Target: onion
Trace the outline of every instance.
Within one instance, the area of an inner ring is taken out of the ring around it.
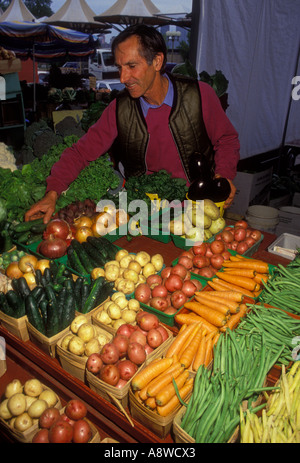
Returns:
[[[57,238],[60,238],[64,240],[68,237],[70,233],[70,229],[69,225],[65,220],[61,219],[57,218],[59,219],[54,219],[50,221],[47,225],[43,235],[45,239],[49,238],[51,234]]]
[[[91,228],[87,226],[82,226],[77,228],[74,238],[79,242],[82,243],[86,241],[88,236],[93,236],[93,232]]]
[[[28,272],[32,272],[36,267],[38,260],[36,256],[27,254],[23,256],[22,256],[18,263],[20,270],[24,273]]]
[[[83,216],[76,218],[74,222],[74,226],[77,228],[84,227],[91,227],[93,222],[91,218],[87,216],[83,215]]]
[[[7,277],[12,279],[17,278],[17,279],[23,276],[23,272],[21,271],[19,267],[18,262],[11,262],[6,269],[6,271],[5,272]]]
[[[50,237],[42,241],[39,246],[39,252],[44,256],[48,258],[53,259],[59,258],[65,255],[68,246],[65,240],[61,239],[62,238],[57,238],[53,235],[50,235]]]
[[[50,261],[47,259],[42,259],[38,260],[36,265],[35,270],[41,270],[42,275],[43,274],[45,270],[45,269],[50,267]]]

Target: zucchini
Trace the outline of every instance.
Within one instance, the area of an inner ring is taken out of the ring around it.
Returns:
[[[55,335],[60,331],[60,321],[59,319],[57,307],[54,300],[53,302],[52,300],[48,302],[47,307],[47,312],[46,331],[46,335],[49,339],[50,338]]]
[[[25,299],[25,310],[29,323],[34,327],[41,333],[45,335],[46,333],[45,327],[44,324],[36,299],[30,293]]]
[[[94,266],[89,256],[82,246],[77,240],[73,239],[71,243],[72,248],[74,249],[77,254],[82,265],[85,269],[85,274],[87,274],[91,273],[94,267]]]
[[[18,277],[18,290],[20,295],[24,298],[30,295],[31,291],[25,278],[24,277],[20,277],[19,279]]]
[[[89,312],[96,307],[96,301],[97,301],[103,285],[105,280],[104,277],[100,277],[95,280],[94,281],[91,286],[91,290],[89,295],[81,311],[83,313],[87,313]]]

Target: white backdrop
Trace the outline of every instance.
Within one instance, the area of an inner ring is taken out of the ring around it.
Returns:
[[[228,95],[229,94],[227,114],[239,133],[241,145],[241,158],[245,158],[281,147],[293,87],[292,78],[299,72],[300,20],[300,0],[193,0],[193,13],[195,2],[200,2],[200,7],[195,8],[197,17],[192,20],[198,23],[197,34],[192,31],[191,46],[197,48],[195,64],[198,72],[205,70],[213,75],[216,70],[221,70],[229,81]],[[285,141],[300,140],[300,100],[292,101]]]

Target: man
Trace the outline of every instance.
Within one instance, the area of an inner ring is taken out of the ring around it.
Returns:
[[[185,178],[189,184],[193,179],[191,161],[196,153],[204,153],[215,165],[214,174],[229,179],[231,191],[224,205],[229,208],[236,190],[233,182],[239,157],[239,146],[238,135],[223,110],[216,94],[209,85],[181,76],[165,73],[164,68],[166,63],[167,51],[164,39],[156,29],[145,25],[133,25],[121,32],[113,41],[112,48],[120,76],[120,80],[126,87],[108,106],[99,119],[73,147],[66,149],[57,163],[53,166],[51,174],[48,178],[46,196],[25,213],[25,220],[31,220],[44,214],[44,223],[49,222],[55,209],[57,198],[89,163],[110,150],[115,163],[126,178],[164,169],[172,173],[173,177]]]

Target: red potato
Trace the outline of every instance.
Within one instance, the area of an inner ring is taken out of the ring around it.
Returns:
[[[147,335],[147,344],[154,349],[155,349],[161,345],[163,341],[162,335],[159,330],[154,328],[149,331]]]
[[[219,254],[215,254],[211,257],[210,261],[211,265],[213,268],[218,270],[222,268],[224,262],[224,258],[223,255]]]
[[[239,228],[240,227],[246,229],[248,228],[248,223],[244,220],[240,220],[235,223],[235,228]]]
[[[117,362],[119,358],[119,352],[117,346],[111,342],[110,342],[106,344],[105,344],[102,349],[100,354],[102,360],[104,364],[113,364]]]
[[[65,409],[65,413],[68,418],[75,421],[81,419],[82,419],[86,416],[87,412],[87,410],[86,406],[81,400],[77,399],[71,399],[66,405]]]
[[[174,292],[175,290],[179,290],[181,289],[183,284],[183,280],[180,276],[175,274],[171,274],[165,281],[165,286],[170,293]]]
[[[144,346],[136,342],[134,342],[129,344],[128,349],[127,355],[129,359],[130,360],[134,363],[138,365],[141,365],[146,359],[146,352]]]
[[[188,298],[192,297],[197,289],[196,285],[194,283],[195,280],[185,280],[182,287],[182,291]]]
[[[157,310],[164,311],[169,305],[169,301],[166,299],[168,298],[158,297],[153,297],[150,301],[150,306],[155,309]]]
[[[183,266],[187,269],[190,270],[192,268],[193,264],[193,259],[190,257],[184,256],[180,256],[178,260],[178,265],[182,265]]]
[[[161,325],[160,324],[157,328],[157,330],[161,333],[162,337],[162,342],[166,341],[167,340],[169,336],[167,330]]]
[[[145,346],[147,339],[145,335],[139,330],[135,330],[130,336],[128,340],[128,343],[126,351],[128,351],[129,344],[133,342],[136,342],[142,345],[143,346]]]
[[[246,237],[246,229],[241,227],[236,227],[234,230],[234,240],[238,242],[244,241]]]
[[[173,308],[175,307],[169,306],[168,308],[164,310],[164,313],[170,315],[172,315],[176,313],[178,309]]]
[[[116,345],[117,349],[118,349],[119,357],[120,358],[124,357],[126,355],[129,343],[129,337],[126,336],[121,334],[116,333],[116,334],[112,341],[113,344]],[[132,333],[130,335],[134,333],[134,331],[132,331]]]
[[[172,267],[170,266],[166,266],[165,269],[164,267],[160,273],[161,276],[163,280],[168,277],[169,277],[170,273],[171,273]]]
[[[128,323],[121,325],[117,330],[116,334],[124,335],[125,337],[129,337],[131,333],[135,330],[135,327],[132,325]],[[140,314],[142,313],[141,311]],[[138,314],[137,317],[139,316]]]
[[[178,309],[185,304],[186,301],[187,303],[187,299],[188,299],[185,293],[181,290],[176,290],[178,291],[174,291],[171,296],[171,305],[176,309]]]
[[[151,296],[152,298],[159,297],[164,298],[168,295],[168,291],[165,285],[161,284],[160,284],[156,286],[152,289]]]
[[[192,259],[194,255],[193,250],[184,250],[186,251],[182,251],[179,257],[187,257]]]
[[[45,428],[41,429],[36,433],[32,439],[32,443],[49,443],[49,430]]]
[[[130,380],[137,371],[138,368],[136,364],[131,361],[131,360],[126,359],[121,361],[120,361],[117,366],[118,369],[120,374],[120,379],[125,380],[126,382]]]
[[[163,284],[162,283],[162,278],[161,276],[157,274],[154,274],[147,277],[146,281],[147,284],[152,290],[155,286]]]
[[[252,231],[250,236],[256,241],[259,241],[261,239],[262,233],[258,230],[254,230]]]
[[[159,321],[158,317],[154,314],[146,312],[144,312],[142,316],[137,320],[137,322],[139,326],[142,330],[148,331],[153,328],[157,328],[159,325]]]
[[[147,356],[152,352],[155,350],[148,345],[147,343],[144,347],[146,353],[146,357]]]
[[[89,441],[92,437],[92,430],[89,424],[86,420],[82,419],[77,421],[76,421],[73,427],[73,442],[75,443],[79,443],[83,444],[84,443],[88,443]]]
[[[209,266],[199,269],[199,273],[198,274],[203,277],[210,278],[212,278],[215,274],[215,270]]]
[[[204,243],[198,244],[200,245],[195,245],[192,247],[194,255],[205,255],[207,248],[207,244],[203,242]]]
[[[49,436],[49,443],[71,443],[73,436],[73,426],[72,426],[66,421],[64,421],[60,420],[53,424],[50,429],[48,434]]]
[[[118,369],[116,365],[114,364],[107,364],[109,365],[104,365],[99,374],[100,379],[110,385],[115,386],[118,382],[120,378],[120,374]]]
[[[193,260],[193,263],[195,267],[200,269],[208,266],[210,262],[208,257],[206,256],[200,255],[196,255]]]
[[[103,365],[103,362],[99,353],[94,353],[89,356],[86,364],[87,370],[94,374],[98,374],[100,371]]]
[[[173,266],[171,270],[170,275],[175,274],[179,276],[183,279],[185,278],[189,269],[192,268],[192,265],[188,267],[187,267],[182,263],[180,263],[180,260],[184,262],[187,260],[192,264],[192,260],[191,259],[186,257],[181,257],[183,258],[179,258],[178,263]]]
[[[45,410],[44,411],[39,418],[39,425],[41,428],[50,429],[50,428],[60,417],[60,413],[58,409],[54,407],[50,407]]]
[[[228,243],[232,243],[233,239],[234,241],[234,236],[232,232],[229,230],[223,230],[221,233],[221,237],[223,241],[224,242],[228,244]]]
[[[151,291],[150,286],[146,283],[141,283],[136,287],[135,291],[134,296],[138,301],[143,303],[146,304],[148,303],[151,297]]]
[[[244,241],[240,241],[242,242],[239,242],[236,249],[237,253],[242,255],[243,254],[249,249],[249,248],[248,244]]]
[[[211,250],[214,256],[216,254],[221,254],[225,249],[225,245],[222,239],[218,239],[220,240],[213,241],[210,245]],[[213,257],[212,255],[211,258]]]

